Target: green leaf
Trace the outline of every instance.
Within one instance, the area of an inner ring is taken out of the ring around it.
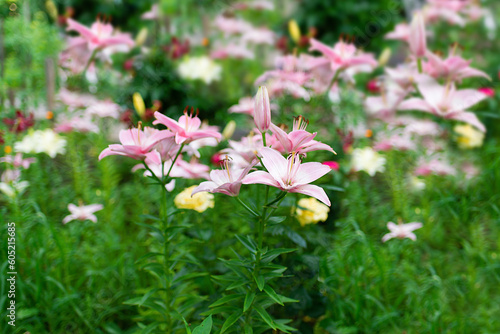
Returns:
[[[142,329],[141,334],[148,334],[153,332],[159,325],[159,323],[158,322],[154,322],[152,323],[146,327]]]
[[[234,313],[227,318],[222,327],[220,334],[222,334],[226,331],[242,316],[243,312],[242,311],[238,311]]]
[[[210,334],[212,327],[212,315],[211,315],[205,319],[202,323],[193,330],[193,334]]]
[[[340,187],[335,186],[326,184],[322,185],[320,185],[321,187],[326,189],[329,190],[341,192],[345,192],[345,189]]]
[[[161,219],[152,215],[144,214],[139,215],[139,217],[143,219],[148,219],[157,221],[161,221]],[[135,224],[139,225],[142,223],[137,223]],[[144,225],[146,224],[141,224]]]
[[[294,328],[287,325],[285,324],[291,321],[288,319],[279,319],[274,322],[277,328],[278,329],[286,333],[289,333],[293,331],[297,331],[298,330]]]
[[[275,330],[277,329],[272,318],[265,309],[260,306],[261,305],[257,305],[253,307],[256,311],[268,326]]]
[[[271,224],[278,224],[286,220],[287,217],[285,216],[274,216],[276,217],[271,217],[268,219],[268,223]]]
[[[223,297],[218,300],[210,305],[208,306],[211,308],[218,306],[220,306],[228,303],[228,302],[236,300],[241,299],[243,298],[243,294],[232,294]]]
[[[156,256],[164,256],[164,254],[163,253],[153,252],[149,252],[135,261],[135,264],[137,264],[143,260]]]
[[[264,288],[264,290],[269,297],[279,304],[283,306],[285,306],[284,305],[281,299],[277,293],[268,285],[267,284]]]
[[[257,278],[253,272],[252,275],[253,276],[259,290],[262,291],[264,287],[265,283],[265,280],[263,276],[262,275],[258,275]]]
[[[235,235],[236,237],[244,247],[245,246],[251,253],[256,254],[257,252],[257,250],[254,244],[252,243],[250,238],[247,239],[238,235]]]
[[[296,303],[300,301],[295,299],[289,298],[287,297],[282,295],[278,295],[282,302],[285,303]]]
[[[249,325],[245,325],[244,329],[244,333],[247,334],[253,334],[253,330],[251,326]]]
[[[261,261],[263,263],[268,263],[270,262],[280,255],[285,253],[289,253],[295,251],[296,251],[296,249],[286,248],[276,248],[278,249],[273,249],[265,253]]]
[[[184,317],[180,314],[179,315],[181,318],[185,326],[186,332],[188,334],[192,334],[191,330],[188,323],[187,322]]]
[[[255,297],[256,293],[253,289],[252,291],[248,291],[245,298],[244,303],[243,312],[246,312],[252,304],[253,301]]]

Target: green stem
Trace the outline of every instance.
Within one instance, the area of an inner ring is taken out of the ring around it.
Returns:
[[[417,64],[419,73],[423,73],[422,63],[422,59],[420,57],[418,58],[417,59]]]
[[[82,73],[83,78],[84,77],[90,65],[94,59],[96,54],[98,50],[99,49],[94,49],[94,50],[91,55],[91,56],[86,64],[84,69]]]
[[[266,132],[262,133],[262,138],[264,148],[265,147],[267,146],[266,139],[266,133],[264,133]]]
[[[325,98],[328,99],[329,93],[331,89],[337,80],[339,75],[341,71],[340,69],[337,69],[332,80],[329,85],[325,93]]]

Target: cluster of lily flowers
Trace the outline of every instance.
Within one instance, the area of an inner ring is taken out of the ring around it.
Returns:
[[[196,114],[186,108],[183,115],[177,121],[158,112],[154,115],[156,120],[152,123],[164,125],[168,129],[162,130],[150,128],[136,128],[120,131],[120,144],[112,144],[100,154],[99,159],[112,155],[120,155],[129,157],[143,162],[143,166],[138,165],[134,169],[145,168],[145,176],[153,176],[161,180],[167,175],[173,178],[203,178],[208,179],[192,190],[191,196],[201,192],[220,193],[230,196],[238,196],[243,184],[265,184],[292,193],[299,193],[314,197],[329,206],[331,202],[322,187],[309,184],[330,172],[331,168],[318,162],[301,163],[306,153],[316,150],[326,150],[334,152],[331,147],[314,139],[317,134],[306,131],[307,121],[300,117],[295,120],[293,130],[288,133],[271,122],[271,111],[268,93],[266,87],[260,87],[255,99],[255,111],[253,115],[256,127],[255,132],[260,134],[247,136],[239,142],[230,141],[231,148],[224,150],[223,169],[208,171],[208,167],[199,163],[196,159],[199,154],[198,149],[203,146],[215,144],[223,137],[216,129],[203,124]],[[175,185],[174,180],[168,180],[167,190],[171,191]],[[182,159],[183,153],[192,157],[189,162]],[[251,172],[255,168],[264,169]]]

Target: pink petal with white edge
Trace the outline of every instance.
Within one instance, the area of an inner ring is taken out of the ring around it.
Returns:
[[[293,188],[289,190],[289,192],[294,193],[299,193],[316,198],[328,206],[331,206],[331,203],[323,188],[320,187],[315,185],[305,184],[307,185],[301,185]]]
[[[417,110],[426,112],[433,113],[433,109],[432,108],[425,100],[418,98],[408,98],[410,99],[404,101],[400,103],[397,109],[400,110]]]
[[[268,171],[276,181],[281,181],[287,177],[287,169],[288,163],[286,159],[277,151],[273,149],[264,147],[260,151],[262,158],[262,162]]]
[[[281,186],[279,182],[272,177],[269,173],[262,171],[256,171],[247,175],[242,181],[243,184],[263,184],[279,188],[281,188]]]
[[[474,113],[470,112],[455,112],[457,113],[452,113],[446,116],[447,119],[452,119],[464,122],[469,124],[477,128],[482,132],[486,132],[486,129],[484,125],[477,117]]]
[[[456,92],[453,97],[452,102],[453,110],[459,111],[464,111],[470,107],[487,98],[487,95],[477,90],[471,89],[464,89]]]
[[[154,125],[161,124],[165,125],[167,128],[174,132],[184,131],[183,130],[185,129],[181,126],[180,126],[178,122],[164,115],[159,112],[155,112],[153,116],[157,119],[153,122]]]
[[[301,164],[298,171],[295,176],[294,181],[293,179],[294,184],[301,185],[308,184],[318,179],[327,174],[331,171],[330,167],[329,167],[318,162],[310,162]]]

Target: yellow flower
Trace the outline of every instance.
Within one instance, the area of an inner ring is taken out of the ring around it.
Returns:
[[[301,35],[300,29],[296,21],[294,20],[290,20],[288,23],[288,25],[289,33],[293,41],[297,43],[300,41]]]
[[[205,192],[197,193],[191,197],[192,191],[197,187],[196,185],[185,189],[175,197],[174,202],[177,208],[182,209],[190,209],[195,210],[200,213],[205,211],[206,209],[214,207],[214,195]]]
[[[12,153],[12,147],[8,145],[4,147],[4,151],[7,155],[8,154]]]
[[[321,221],[325,221],[328,217],[328,215],[330,208],[324,204],[323,204],[314,198],[304,198],[298,201],[298,206],[299,206],[296,210],[296,216],[302,227],[308,224],[315,224]]]
[[[456,140],[460,148],[465,149],[478,147],[482,146],[484,138],[484,133],[476,129],[468,124],[465,125],[456,125],[453,130],[459,135]]]

